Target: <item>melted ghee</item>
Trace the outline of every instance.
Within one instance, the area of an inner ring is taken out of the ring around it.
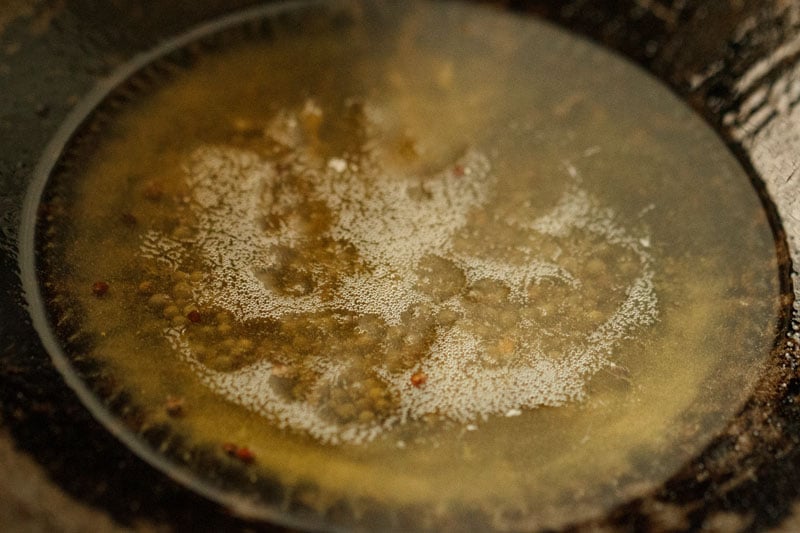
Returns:
[[[689,109],[647,75],[602,49],[534,20],[456,4],[417,4],[360,11],[348,28],[321,25],[238,42],[207,52],[103,121],[97,144],[79,149],[62,197],[69,222],[58,228],[46,278],[59,285],[81,315],[81,329],[94,335],[89,357],[101,362],[146,413],[145,426],[164,422],[199,446],[242,446],[257,458],[248,468],[256,475],[275,475],[285,486],[310,483],[319,488],[309,505],[321,512],[338,499],[368,498],[391,507],[481,508],[498,528],[552,526],[587,517],[655,486],[700,450],[744,401],[774,340],[779,292],[774,244],[767,220],[748,178],[712,132]]]

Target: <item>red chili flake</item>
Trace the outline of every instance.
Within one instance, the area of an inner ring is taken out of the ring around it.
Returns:
[[[236,456],[236,455],[238,451],[238,447],[234,444],[229,442],[226,442],[222,444],[222,448],[228,455],[232,456]]]
[[[419,371],[411,375],[410,381],[412,385],[416,387],[421,387],[427,380],[427,375],[423,372]]]
[[[200,312],[197,310],[192,310],[187,314],[187,318],[193,323],[198,323],[200,322],[202,317]]]
[[[100,297],[104,295],[108,292],[109,288],[109,284],[103,281],[96,281],[92,286],[92,292],[95,296]]]
[[[463,165],[457,164],[452,169],[453,175],[457,177],[461,177],[465,175],[466,174],[466,170]]]
[[[235,454],[236,458],[243,462],[247,464],[253,463],[255,459],[255,455],[248,447],[242,447],[237,450]]]
[[[222,448],[229,456],[234,457],[244,463],[249,464],[255,461],[255,455],[248,447],[241,447],[229,442],[222,443]]]

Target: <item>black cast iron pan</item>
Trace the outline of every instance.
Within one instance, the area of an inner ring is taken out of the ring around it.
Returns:
[[[770,217],[780,262],[784,313],[770,363],[752,397],[721,434],[698,456],[650,494],[622,504],[604,516],[570,526],[569,530],[699,530],[704,528],[755,531],[800,529],[800,396],[797,279],[792,267],[800,258],[800,109],[800,2],[775,0],[761,2],[674,0],[532,1],[493,2],[498,8],[543,17],[612,48],[648,69],[681,96],[719,132],[748,171]],[[257,3],[245,0],[164,3],[153,0],[136,3],[79,0],[56,2],[15,0],[0,6],[0,421],[4,435],[21,454],[32,457],[48,477],[41,482],[65,492],[69,500],[111,516],[115,524],[136,528],[146,524],[166,530],[278,530],[278,525],[248,521],[184,487],[132,453],[91,416],[55,368],[31,324],[19,276],[18,239],[23,198],[46,145],[73,108],[94,86],[130,58],[202,23]],[[18,513],[14,521],[0,525],[1,530],[28,528]]]

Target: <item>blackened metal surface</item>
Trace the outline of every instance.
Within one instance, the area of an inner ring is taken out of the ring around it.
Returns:
[[[794,306],[794,316],[784,316],[785,332],[777,342],[770,367],[753,397],[727,429],[706,450],[654,493],[625,504],[588,524],[575,524],[572,530],[603,529],[642,530],[689,530],[707,527],[725,530],[762,531],[784,524],[800,499],[800,392],[797,284],[790,284],[790,264],[800,264],[800,43],[800,1],[609,0],[492,1],[501,8],[543,16],[617,50],[654,73],[690,103],[727,140],[763,194],[765,207],[771,212],[785,276],[784,295],[787,308]],[[243,522],[171,481],[131,453],[94,421],[64,382],[35,336],[21,298],[16,256],[19,213],[28,179],[46,144],[74,104],[102,77],[136,54],[203,21],[255,3],[251,0],[212,0],[189,2],[79,0],[52,2],[30,0],[0,9],[0,273],[0,416],[21,450],[31,453],[61,487],[76,498],[108,511],[122,524],[133,525],[143,520],[174,530],[231,530],[275,528]]]

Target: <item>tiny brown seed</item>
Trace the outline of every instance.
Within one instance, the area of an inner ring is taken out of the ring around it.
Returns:
[[[96,281],[92,286],[92,292],[95,296],[100,297],[104,295],[108,292],[109,288],[109,284],[103,281]]]

